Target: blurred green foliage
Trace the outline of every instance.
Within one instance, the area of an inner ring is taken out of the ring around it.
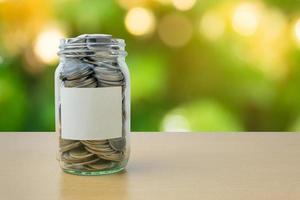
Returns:
[[[131,119],[132,131],[300,131],[300,68],[300,22],[297,30],[297,21],[300,17],[299,13],[300,3],[292,0],[286,1],[271,0],[259,1],[196,1],[190,9],[181,10],[180,4],[176,6],[172,5],[172,0],[145,0],[141,1],[125,0],[114,1],[82,0],[47,0],[37,3],[33,0],[24,0],[16,1],[2,0],[0,6],[0,131],[54,131],[54,71],[58,61],[56,60],[49,62],[43,59],[35,49],[38,39],[45,27],[51,27],[63,32],[65,37],[72,37],[86,33],[107,33],[126,40],[127,60],[131,75],[132,105]],[[134,28],[135,23],[140,24],[138,17],[126,24],[126,17],[135,7],[144,8],[155,18],[140,18],[143,22],[138,26],[145,26],[145,33],[138,35]],[[168,40],[175,39],[174,44],[182,39],[179,34],[190,34],[177,25],[176,19],[182,19],[182,23],[191,28],[191,33],[182,45],[172,46]],[[234,16],[239,14],[237,8],[244,4],[241,17],[246,27],[234,21]],[[178,17],[168,19],[173,23],[165,23],[168,27],[162,27],[161,21],[170,15]],[[277,27],[278,34],[273,38],[270,34],[269,27]],[[247,36],[243,35],[243,28],[256,30]],[[210,16],[209,21],[210,26],[205,25],[205,16]],[[212,17],[207,13],[216,13],[220,18]],[[162,37],[164,34],[170,34],[169,38]],[[168,33],[169,28],[176,31]],[[215,39],[210,35],[216,34]]]

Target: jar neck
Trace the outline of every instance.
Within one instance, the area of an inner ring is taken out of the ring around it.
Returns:
[[[124,40],[112,38],[112,35],[96,34],[89,34],[87,35],[81,35],[75,38],[70,38],[62,39],[59,48],[58,56],[59,55],[62,61],[69,58],[75,58],[83,60],[83,59],[101,61],[111,61],[124,60],[127,54],[125,50],[125,44]]]

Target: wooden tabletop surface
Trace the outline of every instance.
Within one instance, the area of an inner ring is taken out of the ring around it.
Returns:
[[[300,134],[290,133],[219,133],[215,134],[191,133],[131,133],[131,157],[126,171],[119,174],[93,177],[79,176],[66,174],[61,171],[56,160],[56,155],[58,142],[57,137],[54,133],[0,133],[0,200],[7,200],[109,200],[113,199],[120,200],[126,199],[141,200],[179,199],[186,200],[300,200]]]

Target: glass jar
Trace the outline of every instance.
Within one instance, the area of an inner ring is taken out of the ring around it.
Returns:
[[[87,34],[72,38],[62,39],[59,48],[58,54],[60,58],[60,62],[55,72],[55,83],[56,131],[59,136],[59,154],[58,159],[64,172],[81,175],[99,175],[115,173],[124,169],[128,161],[130,148],[129,147],[130,115],[130,81],[128,68],[125,62],[126,53],[124,40],[112,38],[112,35],[100,34]]]

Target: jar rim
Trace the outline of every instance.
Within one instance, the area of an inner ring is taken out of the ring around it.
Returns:
[[[117,38],[113,38],[112,35],[106,34],[83,34],[76,37],[64,38],[60,40],[58,55],[64,55],[67,49],[69,53],[80,51],[81,53],[86,52],[90,52],[91,50],[96,51],[106,51],[114,55],[125,56],[128,54],[125,50],[125,40],[123,39]]]

